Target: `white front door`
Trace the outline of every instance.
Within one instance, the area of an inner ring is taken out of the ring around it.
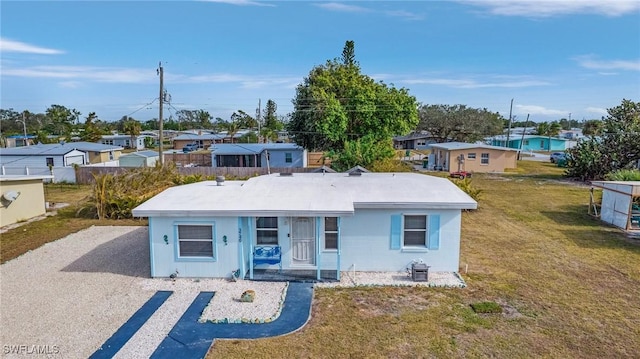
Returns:
[[[297,266],[315,266],[315,223],[313,217],[292,217],[291,240],[292,265]]]

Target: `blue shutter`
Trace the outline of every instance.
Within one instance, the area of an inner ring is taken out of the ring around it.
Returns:
[[[397,250],[401,248],[402,216],[400,215],[391,215],[391,237],[390,249]]]
[[[429,215],[429,224],[428,229],[429,233],[428,242],[428,249],[435,249],[433,250],[439,249],[440,241],[440,236],[439,238],[440,230],[440,215]]]

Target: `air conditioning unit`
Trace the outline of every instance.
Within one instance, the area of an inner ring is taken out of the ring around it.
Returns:
[[[424,282],[428,281],[428,272],[429,266],[423,263],[413,263],[411,272],[412,274],[412,280],[417,282],[420,281],[424,281]]]

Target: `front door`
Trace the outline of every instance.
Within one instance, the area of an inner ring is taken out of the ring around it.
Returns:
[[[315,225],[313,217],[292,217],[291,240],[292,265],[297,266],[315,266]]]

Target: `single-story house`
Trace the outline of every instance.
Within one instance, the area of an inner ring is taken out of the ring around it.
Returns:
[[[147,150],[145,151],[141,151],[129,153],[124,155],[120,156],[119,161],[119,167],[154,167],[159,159],[159,153],[155,151]]]
[[[640,181],[593,181],[592,186],[602,189],[602,201],[600,207],[600,213],[593,213],[599,216],[601,220],[622,229],[630,231],[640,231]],[[593,196],[591,198],[590,210],[594,207]]]
[[[489,173],[490,172],[503,172],[507,169],[517,168],[517,150],[508,148],[474,143],[450,142],[446,143],[432,144],[431,146],[433,153],[433,163],[429,163],[430,168],[453,172],[459,171]]]
[[[226,135],[218,134],[212,134],[208,133],[204,134],[187,134],[183,133],[173,138],[173,149],[177,150],[181,150],[187,145],[195,144],[200,149],[205,149],[214,144],[219,143],[223,143]]]
[[[458,272],[459,268],[461,217],[462,209],[476,209],[477,203],[448,179],[414,173],[358,173],[353,174],[341,173],[283,173],[254,177],[244,181],[226,181],[222,178],[169,188],[132,210],[135,217],[148,217],[152,277],[168,277],[174,274],[185,277],[228,277],[236,270],[254,280],[254,271],[267,269],[293,272],[312,271],[319,280],[329,273],[339,279],[340,271],[404,271],[412,262],[421,260],[433,270]]]
[[[43,180],[52,179],[52,175],[0,175],[0,227],[2,227],[33,218],[42,215],[46,214],[46,209]]]
[[[26,137],[23,135],[13,135],[7,136],[5,137],[5,141],[6,147],[20,147],[24,146],[33,145],[36,138],[36,136],[28,134],[27,133]]]
[[[303,148],[294,143],[251,143],[249,144],[216,144],[210,147],[212,155],[212,167],[269,167],[280,168],[289,167],[302,168],[307,167],[307,151]]]
[[[72,145],[77,149],[81,151],[86,153],[87,158],[86,164],[92,164],[101,163],[118,160],[122,153],[123,147],[120,146],[104,144],[88,142],[72,142],[65,145]]]
[[[89,162],[86,153],[77,149],[72,143],[68,144],[41,144],[12,148],[4,148],[0,149],[0,165],[7,167],[69,167],[75,165],[83,165]]]
[[[423,150],[427,150],[432,143],[436,143],[435,139],[430,134],[426,133],[414,133],[409,134],[405,136],[397,136],[393,138],[393,144],[395,149]]]
[[[144,141],[146,137],[150,137],[151,136],[143,135],[133,136],[133,142],[131,135],[121,134],[117,134],[113,135],[102,135],[102,138],[97,142],[104,145],[109,145],[139,150],[144,149],[145,145]]]
[[[519,135],[509,136],[508,141],[506,135],[501,135],[499,136],[495,136],[488,139],[488,144],[495,146],[512,148],[524,151],[563,151],[568,148],[568,140],[564,138],[552,137],[537,135]]]

